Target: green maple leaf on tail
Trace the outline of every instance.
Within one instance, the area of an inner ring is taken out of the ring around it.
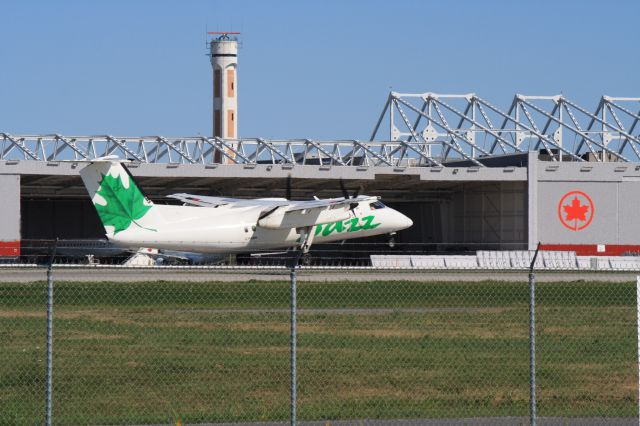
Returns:
[[[102,174],[102,178],[97,194],[101,195],[106,202],[106,205],[94,204],[100,218],[104,225],[114,227],[114,235],[125,230],[133,223],[142,228],[153,231],[157,230],[143,227],[135,221],[141,219],[152,207],[144,203],[145,198],[137,187],[130,182],[129,188],[125,188],[120,177],[116,177]]]

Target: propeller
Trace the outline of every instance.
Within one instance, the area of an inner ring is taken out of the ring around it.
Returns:
[[[361,189],[361,187],[357,188],[353,195],[351,197],[348,192],[348,191],[345,186],[342,178],[341,177],[339,183],[344,198],[347,199],[357,198],[359,193]],[[355,202],[354,203],[350,203],[349,207],[351,211],[355,214],[354,208],[358,207],[359,203]]]
[[[350,197],[348,192],[344,184],[344,182],[342,178],[340,178],[339,184],[344,198],[347,199],[351,198]]]
[[[287,200],[291,200],[292,196],[292,189],[291,191],[292,185],[292,179],[291,174],[288,174],[286,182],[286,192],[285,197]]]

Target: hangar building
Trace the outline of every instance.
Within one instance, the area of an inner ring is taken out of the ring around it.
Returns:
[[[284,197],[286,176],[293,177],[293,199],[340,196],[339,179],[343,178],[348,189],[363,188],[362,193],[381,196],[384,201],[411,217],[415,226],[399,234],[397,251],[410,246],[413,251],[454,253],[481,250],[510,250],[533,249],[539,241],[545,249],[572,250],[585,255],[618,255],[640,253],[640,148],[638,98],[602,97],[593,112],[562,96],[515,96],[508,110],[501,110],[477,95],[401,94],[391,92],[369,140],[268,140],[257,138],[188,137],[144,137],[29,135],[0,134],[0,192],[4,196],[0,208],[0,255],[17,256],[26,240],[55,238],[68,239],[100,238],[104,234],[78,175],[84,160],[113,154],[131,160],[130,169],[150,198],[157,200],[174,192],[241,197]]]

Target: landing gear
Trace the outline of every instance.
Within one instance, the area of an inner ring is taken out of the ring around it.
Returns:
[[[314,235],[312,232],[312,227],[303,227],[298,232],[300,235],[300,248],[303,254],[307,254],[309,252],[313,239]]]
[[[311,265],[311,256],[309,252],[312,242],[314,235],[312,232],[312,227],[304,227],[306,228],[299,229],[298,232],[300,235],[300,246],[299,257],[301,257],[301,263],[303,266],[307,266]]]
[[[396,244],[396,232],[393,232],[389,234],[389,238],[388,243],[389,248],[394,248]]]

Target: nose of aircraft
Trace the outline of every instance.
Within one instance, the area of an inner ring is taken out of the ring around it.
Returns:
[[[410,227],[413,225],[413,221],[408,217],[405,215],[401,213],[396,211],[398,217],[397,221],[398,225],[398,230],[405,229]]]
[[[411,226],[413,225],[413,221],[409,218],[406,216],[405,215],[406,226],[405,224],[406,228],[412,227]]]
[[[404,223],[404,229],[411,227],[413,225],[413,221],[408,217],[403,215]]]

